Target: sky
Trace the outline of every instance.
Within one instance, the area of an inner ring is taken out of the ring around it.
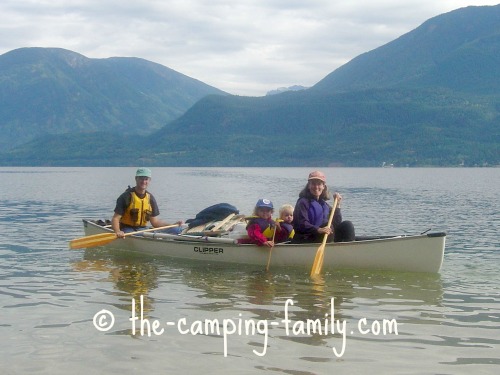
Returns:
[[[294,85],[312,86],[337,68],[359,55],[383,45],[416,28],[430,18],[465,6],[498,5],[499,0],[246,0],[2,0],[0,4],[0,55],[21,47],[54,47],[67,49],[91,58],[126,57],[138,57],[157,63],[234,95],[251,96],[263,96],[269,91]]]

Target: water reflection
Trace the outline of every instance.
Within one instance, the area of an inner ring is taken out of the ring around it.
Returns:
[[[154,309],[154,301],[150,296],[150,292],[158,287],[158,267],[150,260],[142,261],[135,257],[113,256],[105,251],[96,251],[96,249],[86,249],[82,261],[73,262],[73,269],[78,272],[106,272],[108,276],[104,280],[108,282],[111,281],[116,291],[114,294],[118,296],[123,303],[114,304],[115,306],[126,311],[130,311],[132,298],[135,303],[135,311],[143,312],[146,319]],[[143,298],[141,307],[141,295]]]
[[[184,305],[183,309],[198,311],[197,315],[205,317],[208,312],[220,317],[218,313],[226,311],[232,314],[237,311],[247,318],[279,323],[272,329],[273,337],[314,346],[325,346],[333,339],[337,340],[341,337],[337,329],[332,332],[330,322],[354,321],[365,317],[369,321],[385,318],[396,318],[399,323],[440,324],[441,314],[437,312],[442,305],[443,294],[441,276],[432,274],[377,272],[347,270],[328,273],[312,280],[307,273],[293,269],[277,269],[272,272],[258,271],[251,267],[225,267],[218,265],[203,265],[185,264],[186,269],[181,276],[182,282],[197,292],[196,299]],[[288,317],[293,324],[320,322],[322,331],[303,334],[290,334],[285,331],[282,323],[285,318],[285,307],[288,300],[293,301],[288,306]]]
[[[144,312],[151,313],[154,309],[154,300],[149,297],[151,291],[159,287],[159,275],[165,276],[173,273],[188,287],[196,292],[196,299],[188,304],[189,309],[207,312],[214,312],[237,309],[251,314],[256,320],[283,320],[283,308],[288,299],[293,300],[293,318],[298,320],[323,319],[331,313],[332,298],[334,298],[336,320],[357,317],[357,310],[367,311],[362,307],[369,306],[373,310],[375,306],[405,309],[417,308],[421,310],[427,306],[438,307],[442,306],[443,290],[440,274],[427,274],[347,270],[331,271],[312,279],[302,270],[282,268],[267,272],[247,266],[238,267],[215,264],[209,265],[173,260],[153,260],[147,257],[118,255],[91,249],[84,252],[83,260],[73,263],[73,268],[77,271],[98,271],[107,273],[106,281],[111,281],[119,297],[127,296],[125,304],[117,306],[128,311],[131,297],[139,304],[140,295],[144,296]],[[421,315],[414,317],[417,321],[421,319]]]

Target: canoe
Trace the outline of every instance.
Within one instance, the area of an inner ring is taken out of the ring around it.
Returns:
[[[332,269],[362,269],[439,273],[443,263],[446,235],[443,231],[414,235],[360,237],[354,242],[328,243],[325,248],[323,269],[327,270]],[[253,265],[266,268],[270,248],[247,244],[240,244],[230,234],[215,237],[199,235],[183,235],[154,232],[152,231],[112,241],[105,246],[111,249],[136,253],[177,258],[209,264],[216,263],[227,263]],[[320,244],[276,244],[272,251],[270,268],[289,266],[310,269],[317,250]],[[110,228],[101,222],[83,219],[85,236],[112,232]]]

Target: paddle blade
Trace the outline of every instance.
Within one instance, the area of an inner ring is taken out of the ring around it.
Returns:
[[[316,276],[320,274],[323,264],[324,255],[325,247],[326,243],[322,243],[319,247],[316,253],[316,254],[311,270],[311,276]]]
[[[70,243],[70,249],[88,248],[93,247],[102,246],[116,239],[117,237],[115,233],[102,233],[100,234],[92,235],[71,240]]]

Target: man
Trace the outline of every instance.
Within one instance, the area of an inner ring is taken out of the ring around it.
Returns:
[[[112,219],[112,227],[118,238],[123,238],[127,232],[139,231],[146,228],[148,221],[154,227],[159,227],[168,226],[169,224],[159,219],[159,209],[156,201],[153,195],[147,191],[148,186],[151,180],[151,170],[147,168],[137,169],[135,178],[136,184],[133,188],[130,187],[118,197]],[[181,225],[184,222],[180,221],[175,224]]]

